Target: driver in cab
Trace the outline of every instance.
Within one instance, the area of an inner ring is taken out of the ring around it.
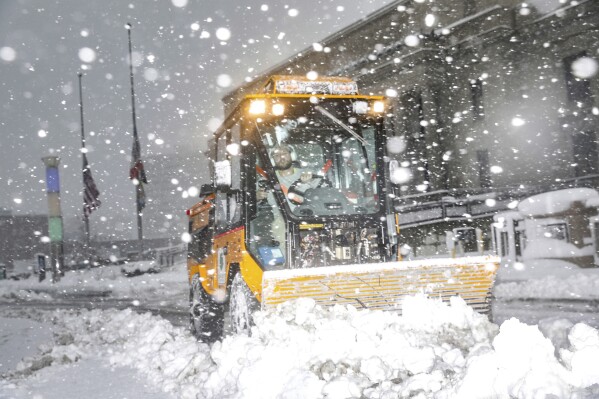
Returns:
[[[302,170],[294,166],[294,148],[287,144],[277,144],[271,151],[271,157],[281,189],[292,204],[295,205],[302,204],[304,201],[303,193],[310,188],[315,188],[318,183],[318,179],[314,179],[311,171]]]

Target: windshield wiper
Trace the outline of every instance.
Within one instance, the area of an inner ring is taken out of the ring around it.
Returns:
[[[325,109],[320,106],[316,106],[315,109],[330,119],[349,133],[355,138],[365,147],[367,144],[366,140],[363,138],[350,127],[337,118]]]

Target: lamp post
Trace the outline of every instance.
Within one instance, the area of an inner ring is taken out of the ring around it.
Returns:
[[[46,181],[48,204],[48,229],[50,241],[50,254],[52,277],[53,282],[59,281],[63,272],[62,268],[64,264],[63,241],[63,224],[60,200],[60,187],[58,166],[60,162],[60,158],[55,156],[48,156],[41,159],[46,167]]]

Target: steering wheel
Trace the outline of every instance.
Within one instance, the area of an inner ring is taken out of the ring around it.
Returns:
[[[300,176],[294,183],[292,183],[288,190],[288,196],[289,200],[296,204],[301,204],[304,200],[304,193],[298,189],[298,186],[303,183]],[[326,187],[333,187],[332,183],[325,175],[317,174],[312,173],[312,179],[320,179],[320,181],[315,188]]]

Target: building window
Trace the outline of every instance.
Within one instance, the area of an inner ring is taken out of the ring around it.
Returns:
[[[404,110],[404,131],[408,133],[407,136],[408,148],[407,155],[411,155],[412,171],[414,177],[420,177],[414,180],[419,184],[423,184],[426,189],[420,191],[430,191],[431,187],[431,179],[428,158],[428,152],[427,150],[424,107],[422,96],[419,91],[413,90],[404,94],[401,99],[401,105]]]
[[[471,103],[472,101],[471,109],[474,120],[480,120],[484,118],[483,95],[483,83],[481,79],[477,79],[472,81],[470,86],[471,92]]]
[[[595,256],[599,256],[599,222],[594,222],[593,226],[595,231],[594,230],[595,252]]]
[[[525,227],[518,222],[514,220],[514,235],[515,253],[517,257],[522,256],[523,252],[526,248],[527,237]]]
[[[508,233],[506,232],[501,232],[500,235],[500,256],[505,257],[509,255],[509,250]]]
[[[489,153],[487,149],[483,150],[477,150],[477,159],[479,182],[481,188],[487,188],[491,187],[491,180],[489,162]]]
[[[569,242],[569,237],[568,228],[566,223],[553,223],[555,224],[539,225],[538,227],[539,231],[538,234],[543,238],[556,239],[562,241]]]
[[[476,9],[476,0],[464,0],[464,16],[468,16],[474,13]]]
[[[579,59],[586,56],[586,52],[583,52],[563,59],[566,86],[568,93],[568,100],[575,105],[579,107],[588,107],[592,105],[593,101],[591,89],[591,84],[590,80],[576,77],[572,72],[574,62]]]
[[[567,96],[572,114],[568,130],[571,130],[573,158],[575,167],[574,173],[577,177],[591,174],[595,174],[599,172],[599,150],[597,146],[597,142],[596,131],[588,124],[586,120],[594,103],[592,93],[590,80],[576,77],[572,72],[574,63],[582,57],[586,56],[586,52],[582,52],[577,54],[563,59]]]
[[[463,254],[470,253],[474,253],[478,252],[478,244],[476,230],[473,228],[461,228],[459,229],[454,229],[455,238],[456,244],[458,248],[456,253]]]
[[[596,174],[598,170],[599,154],[597,146],[596,135],[593,131],[575,131],[572,134],[573,155],[575,168],[575,177],[584,176],[590,174]]]

